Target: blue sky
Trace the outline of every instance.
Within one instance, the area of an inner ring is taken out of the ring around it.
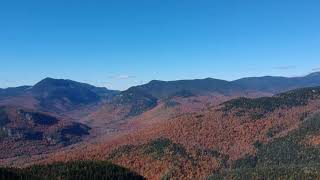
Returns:
[[[0,78],[0,87],[15,86],[25,84],[33,84],[46,77],[65,78],[89,83],[99,86],[105,86],[112,89],[125,89],[131,86],[147,82],[153,79],[169,80],[202,78],[211,77],[230,80],[248,76],[278,75],[289,76],[300,76],[320,69],[320,1],[316,0],[100,0],[9,0],[0,2],[0,61],[1,65]]]

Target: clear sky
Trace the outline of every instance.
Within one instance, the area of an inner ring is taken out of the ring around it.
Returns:
[[[100,0],[0,0],[0,87],[16,86],[25,84],[30,85],[46,77],[72,79],[114,89],[125,89],[130,86],[148,82],[153,79],[168,80],[203,78],[210,77],[231,80],[247,76],[278,75],[289,76],[303,75],[320,69],[320,0],[314,0]]]

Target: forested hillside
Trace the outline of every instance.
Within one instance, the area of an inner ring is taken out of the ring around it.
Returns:
[[[24,169],[2,168],[0,170],[0,179],[3,180],[65,180],[84,180],[88,179],[93,180],[124,180],[128,179],[137,180],[141,180],[145,179],[145,178],[125,168],[112,164],[108,162],[96,161],[75,161],[77,162],[62,163],[58,163],[47,165],[42,165],[32,166]]]

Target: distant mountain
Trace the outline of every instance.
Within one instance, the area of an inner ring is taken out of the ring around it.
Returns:
[[[277,93],[298,88],[311,87],[320,85],[320,73],[313,73],[303,77],[294,77],[290,78],[282,77],[275,77],[271,76],[257,77],[245,78],[230,82],[232,83],[234,87],[239,87],[243,89],[243,90],[252,91],[263,91],[273,93]]]
[[[147,84],[130,88],[126,91],[133,91],[136,89],[147,93],[159,99],[165,98],[178,92],[181,91],[187,90],[196,93],[196,94],[212,92],[224,93],[227,90],[229,90],[230,83],[228,81],[209,78],[205,79],[188,80],[170,81],[162,81],[154,80],[150,82]]]
[[[20,95],[24,93],[30,88],[32,87],[30,86],[19,86],[21,87],[17,87],[2,89],[0,87],[0,98],[8,97],[12,96],[16,96]]]
[[[116,91],[106,89],[108,88],[101,87],[97,87],[87,84],[74,81],[65,79],[60,79],[46,78],[34,85],[31,89],[32,92],[37,95],[42,94],[42,95],[47,94],[53,96],[60,96],[64,95],[64,93],[68,95],[74,93],[73,96],[81,95],[85,97],[78,97],[81,98],[85,98],[83,99],[76,99],[73,101],[96,101],[100,98],[102,97],[111,95],[115,93]],[[72,100],[76,97],[71,97]]]
[[[243,92],[258,91],[275,94],[289,90],[306,87],[319,86],[320,84],[320,72],[318,73],[313,73],[303,77],[294,77],[290,78],[284,77],[267,76],[261,77],[255,77],[243,78],[238,80],[232,81],[227,81],[216,79],[209,78],[205,79],[186,80],[170,81],[152,81],[147,84],[130,88],[126,91],[131,91],[134,89],[138,89],[141,91],[146,92],[158,99],[162,99],[181,91],[187,90],[196,94],[218,93],[226,95],[229,95],[236,92]]]
[[[20,105],[26,103],[20,103],[23,102],[32,101],[36,108],[47,111],[52,112],[64,112],[73,110],[78,108],[84,106],[95,104],[101,102],[110,98],[118,93],[118,91],[108,90],[107,88],[97,87],[87,84],[69,80],[61,79],[46,78],[33,86],[25,86],[14,88],[0,89],[0,103],[4,105],[8,104],[21,106]]]
[[[228,81],[210,78],[190,80],[164,81],[154,80],[146,84],[129,88],[128,90],[122,92],[118,95],[114,97],[110,104],[118,107],[122,105],[131,106],[131,110],[125,112],[136,112],[127,115],[138,115],[157,106],[157,103],[165,99],[177,97],[203,96],[209,96],[220,95],[229,97],[240,96],[250,96],[250,93],[262,94],[263,95],[267,94],[272,95],[294,89],[307,87],[320,86],[320,73],[313,73],[303,77],[294,77],[290,78],[284,77],[275,77],[271,76],[243,78],[235,81]]]
[[[90,85],[69,80],[46,78],[35,85],[30,89],[31,93],[40,101],[40,106],[44,109],[60,109],[64,108],[71,109],[76,106],[89,104],[96,103],[100,101],[105,97],[111,96],[116,93],[106,88],[99,88]]]

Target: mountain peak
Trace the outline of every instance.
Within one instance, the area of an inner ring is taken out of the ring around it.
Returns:
[[[34,85],[36,86],[46,84],[54,84],[58,85],[59,84],[64,83],[64,84],[68,82],[70,83],[71,82],[75,82],[75,81],[64,79],[56,79],[49,77],[46,78],[40,81],[36,84]]]
[[[309,77],[320,76],[320,72],[314,72],[310,74],[305,77]]]
[[[146,84],[150,84],[163,83],[167,81],[156,80],[152,80],[148,83]]]
[[[66,88],[70,89],[77,88],[84,89],[82,88],[89,89],[93,89],[97,87],[91,85],[74,81],[66,79],[56,79],[48,77],[39,82],[33,86],[32,90],[35,91],[43,91],[55,89],[60,88]]]

